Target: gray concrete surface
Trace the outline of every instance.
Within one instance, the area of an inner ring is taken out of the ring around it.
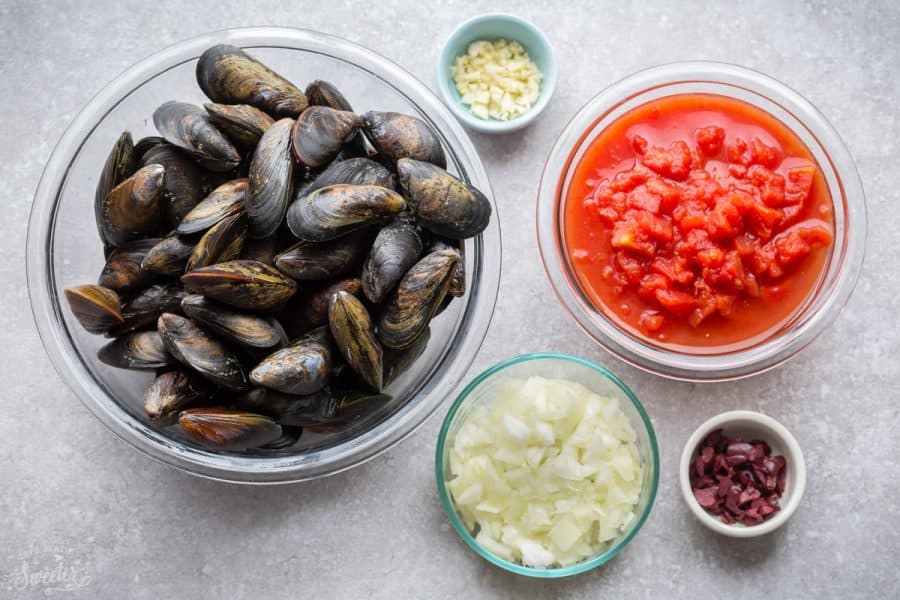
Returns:
[[[32,580],[19,590],[19,573],[60,564],[78,589],[52,596],[79,598],[518,598],[522,597],[591,598],[896,598],[900,552],[900,479],[897,464],[900,336],[897,332],[900,196],[898,101],[900,97],[900,10],[891,2],[566,2],[211,2],[15,2],[0,0],[0,208],[0,383],[0,578],[0,598],[41,597],[54,585]],[[394,59],[433,86],[433,68],[441,40],[464,18],[493,9],[509,10],[535,21],[554,41],[560,64],[559,91],[545,114],[527,131],[507,137],[472,136],[495,184],[504,239],[504,272],[496,317],[469,376],[511,354],[539,350],[565,351],[599,361],[621,375],[648,407],[660,438],[662,476],[657,503],[644,529],[622,555],[603,568],[565,581],[533,582],[495,569],[469,551],[449,527],[436,497],[432,463],[436,434],[447,405],[413,437],[362,468],[312,484],[270,488],[239,487],[192,478],[137,454],[112,436],[86,412],[51,367],[36,334],[28,307],[24,270],[25,231],[31,199],[43,165],[66,125],[100,87],[129,65],[162,46],[207,30],[255,24],[307,27],[346,36]],[[854,154],[868,194],[870,226],[866,267],[854,297],[835,325],[799,358],[770,373],[737,383],[704,386],[669,382],[624,366],[592,344],[558,306],[540,266],[533,230],[535,191],[545,155],[568,118],[599,89],[638,68],[679,59],[715,59],[746,64],[785,81],[813,101],[837,127]],[[796,434],[806,454],[810,478],[805,499],[788,527],[762,540],[722,540],[693,521],[676,487],[675,465],[683,442],[697,424],[717,412],[738,407],[770,412]]]

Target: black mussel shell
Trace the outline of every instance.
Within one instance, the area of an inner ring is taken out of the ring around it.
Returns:
[[[183,102],[169,101],[157,108],[153,115],[154,124],[161,135],[171,144],[186,152],[203,167],[211,171],[220,172],[227,172],[237,167],[241,159],[240,155],[232,143],[212,123],[206,111],[195,105]]]
[[[214,102],[226,104],[248,104],[256,107],[277,118],[286,117],[297,117],[308,105],[305,95],[291,83],[256,59],[235,46],[219,44],[207,49],[199,58],[196,69],[196,78],[201,89]]]

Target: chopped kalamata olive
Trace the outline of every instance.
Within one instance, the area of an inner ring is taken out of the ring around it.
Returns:
[[[719,515],[725,523],[732,524],[739,522],[746,526],[752,526],[762,522],[780,509],[779,500],[785,489],[787,466],[784,456],[772,456],[770,445],[761,440],[728,439],[721,430],[715,430],[705,438],[691,464],[690,481],[697,503],[711,513]]]

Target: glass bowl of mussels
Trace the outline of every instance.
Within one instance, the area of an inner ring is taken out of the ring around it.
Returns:
[[[318,32],[280,28],[244,28],[211,33],[176,44],[134,65],[97,94],[73,121],[52,153],[38,187],[29,224],[27,262],[30,300],[42,342],[61,377],[100,421],[133,447],[172,466],[208,478],[247,483],[278,483],[312,479],[348,469],[378,454],[410,434],[456,389],[481,345],[492,316],[499,285],[501,252],[499,225],[488,177],[469,138],[436,96],[401,67],[358,45]]]

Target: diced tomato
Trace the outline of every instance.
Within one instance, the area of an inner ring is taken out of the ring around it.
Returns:
[[[746,213],[749,230],[754,234],[763,239],[769,239],[773,234],[774,228],[783,219],[783,213],[776,209],[770,208],[759,202],[753,202]]]
[[[659,178],[656,178],[646,181],[645,186],[648,191],[658,197],[660,201],[660,212],[669,213],[676,207],[683,197],[683,191],[676,185]]]
[[[746,177],[748,169],[745,165],[739,164],[730,164],[728,168],[730,175],[735,178],[740,179]]]
[[[636,285],[640,281],[644,271],[644,266],[641,260],[624,252],[619,252],[615,254],[614,262],[619,271],[625,278],[627,283]]]
[[[646,186],[641,185],[635,189],[632,193],[628,195],[628,206],[634,208],[640,209],[654,213],[660,213],[661,198],[655,194],[648,190]]]
[[[750,162],[750,158],[747,154],[747,144],[742,138],[737,138],[731,143],[726,146],[726,155],[729,163],[746,166],[749,166]]]
[[[806,201],[810,194],[815,174],[815,167],[810,166],[806,167],[796,167],[787,170],[787,183],[785,189],[785,202],[789,204],[801,204]]]
[[[800,231],[805,241],[813,247],[826,247],[831,245],[833,241],[833,234],[824,223],[801,227]]]
[[[689,146],[681,140],[671,143],[668,149],[652,146],[648,147],[643,157],[643,165],[660,175],[679,181],[686,179],[691,170],[692,158]]]
[[[788,265],[804,257],[811,251],[811,247],[804,239],[798,230],[793,230],[780,236],[774,240],[775,248],[778,261],[783,265]]]
[[[664,218],[655,215],[646,211],[639,211],[635,218],[642,233],[657,240],[664,241],[671,241],[674,236],[673,228],[669,222]]]
[[[783,274],[783,270],[776,258],[776,250],[773,244],[770,242],[756,248],[753,255],[750,260],[751,271],[758,276],[766,276],[772,278],[778,278]]]
[[[777,208],[783,206],[785,202],[785,181],[784,177],[777,173],[775,173],[760,165],[752,165],[747,172],[747,178],[757,186],[759,191],[759,195],[762,201],[766,206]]]
[[[761,165],[769,169],[775,169],[781,161],[780,153],[777,149],[763,143],[760,139],[755,137],[750,140],[749,155],[749,164],[757,165]]]
[[[822,247],[830,245],[833,240],[832,233],[822,226],[814,225],[812,226],[796,226],[779,235],[775,240],[775,248],[779,262],[783,265],[788,265],[806,256],[815,247]]]
[[[646,182],[651,173],[645,169],[633,169],[621,172],[615,175],[610,185],[613,192],[630,192]]]
[[[657,301],[668,311],[681,317],[685,317],[695,308],[695,299],[691,294],[673,289],[660,289],[655,292]]]
[[[742,222],[741,212],[738,208],[741,204],[741,200],[733,193],[728,196],[719,198],[713,211],[709,214],[706,225],[706,229],[710,237],[719,239],[732,238],[740,233]]]
[[[642,299],[648,302],[652,302],[656,297],[657,290],[667,290],[670,286],[670,281],[663,275],[656,273],[650,273],[642,277],[639,288],[638,293]]]
[[[653,310],[646,310],[641,313],[638,319],[638,326],[651,333],[658,331],[662,328],[665,322],[664,316],[657,311]]]
[[[699,264],[704,267],[718,267],[724,264],[725,260],[725,254],[722,249],[718,247],[699,251],[696,256],[696,259]]]
[[[715,126],[709,126],[697,130],[695,134],[696,140],[699,148],[702,153],[707,156],[716,156],[722,149],[725,138],[725,129]]]
[[[688,263],[685,259],[665,258],[656,258],[650,265],[651,270],[664,276],[670,280],[682,285],[687,285],[693,282],[695,275],[688,267]]]
[[[613,224],[620,220],[621,216],[619,212],[614,208],[610,206],[605,207],[601,208],[596,211],[598,216],[609,224]]]
[[[638,135],[634,135],[632,139],[631,143],[633,151],[637,154],[642,155],[646,153],[648,147],[648,143],[646,139]]]

